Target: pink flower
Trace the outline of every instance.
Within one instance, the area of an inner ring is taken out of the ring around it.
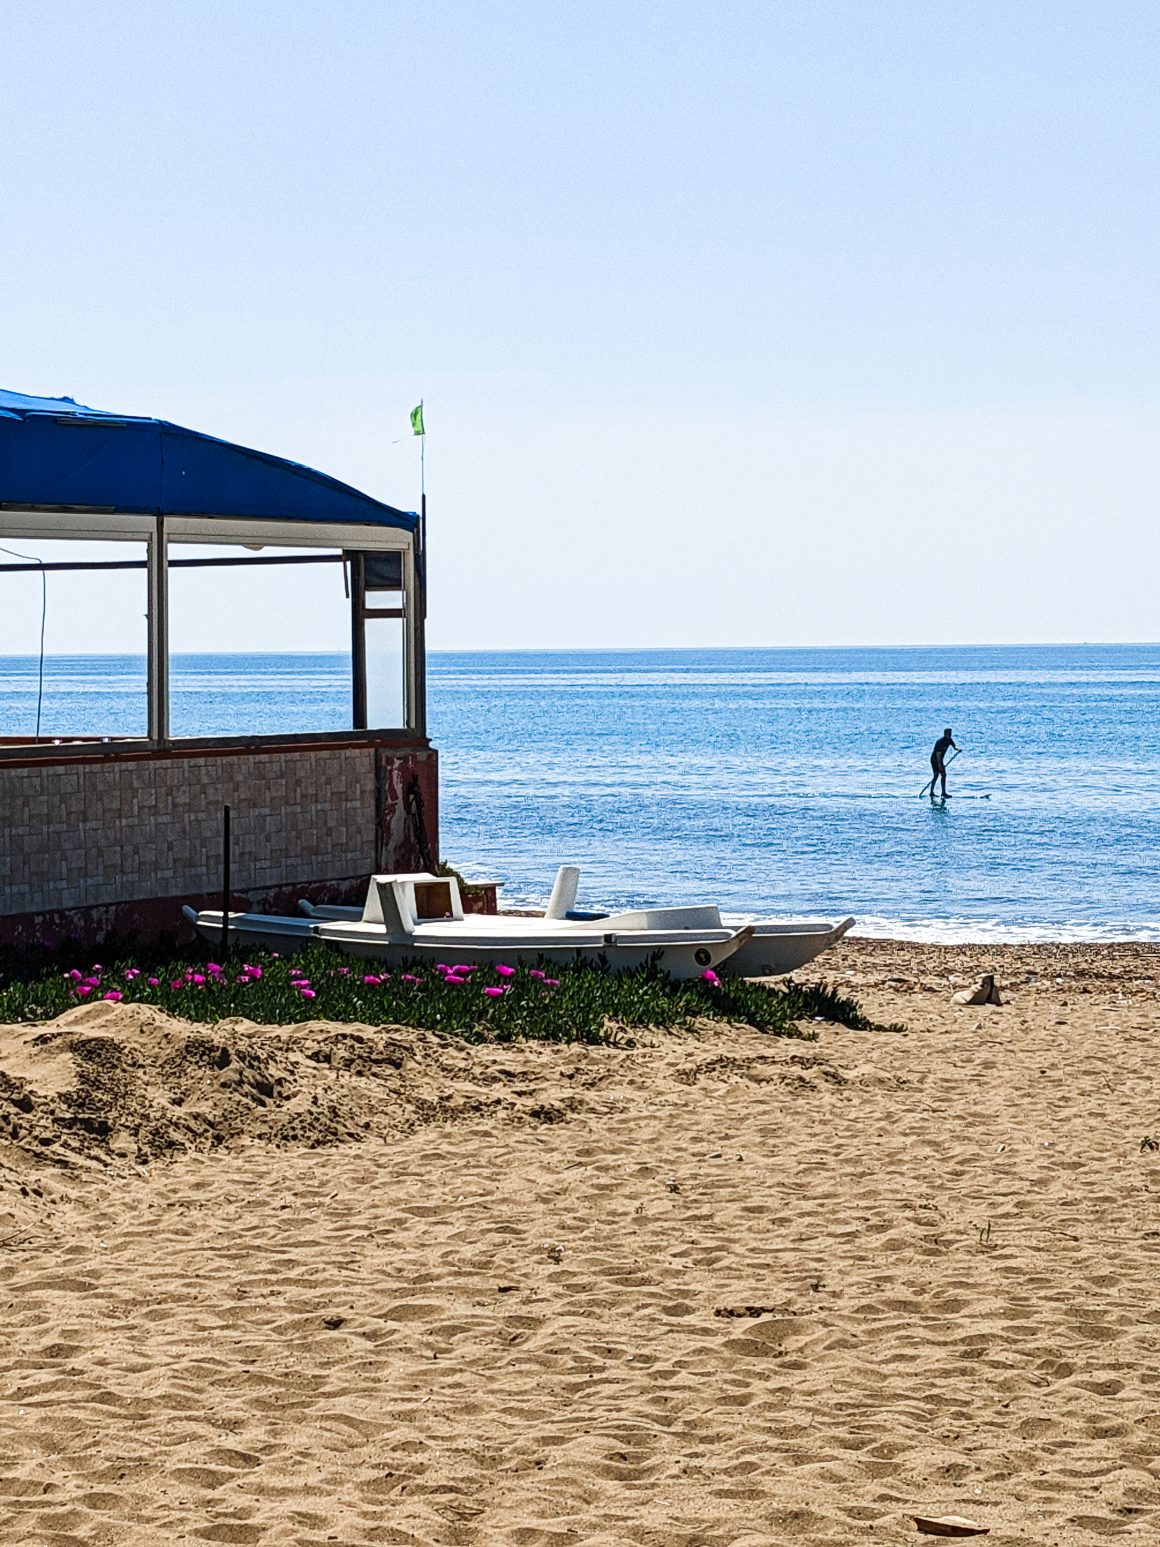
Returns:
[[[350,969],[346,967],[339,967],[337,970],[338,975],[345,976],[350,975]]]
[[[544,971],[537,969],[529,969],[529,976],[542,981],[546,979],[546,975]]]
[[[253,979],[258,980],[262,978],[262,969],[259,965],[243,964],[243,971],[249,974]]]
[[[382,982],[382,978],[373,974],[365,974],[362,980],[365,985],[377,986]]]
[[[73,969],[66,975],[69,980],[74,982],[78,982],[82,981],[83,975],[78,969]]]
[[[466,986],[469,981],[465,978],[460,977],[450,972],[445,978],[444,981],[447,986]]]
[[[204,975],[199,973],[192,973],[189,980],[195,985],[200,986],[204,986],[206,980]]]
[[[114,990],[105,993],[102,998],[108,1001],[122,1001],[123,995],[120,991]]]
[[[559,986],[559,980],[545,977],[544,980],[544,985],[550,987]]]
[[[483,995],[493,998],[503,997],[507,991],[505,987],[489,986],[483,989]]]
[[[712,986],[719,986],[721,980],[715,972],[711,969],[706,969],[701,975],[701,980]]]
[[[160,980],[156,977],[149,977],[147,981],[150,987],[156,987],[160,986]]]
[[[171,981],[171,989],[178,990],[185,986],[185,981],[182,979],[177,979]]]
[[[91,977],[84,979],[85,985],[91,988],[96,987],[100,985],[100,977]]]
[[[435,969],[437,971],[445,974],[451,972],[453,969],[444,963],[437,963]]]
[[[301,989],[301,998],[308,1000],[313,1000],[316,996],[316,991],[307,986]]]
[[[505,964],[497,964],[494,971],[500,976],[506,978],[510,978],[515,975],[515,968]]]
[[[79,997],[85,997],[91,994],[92,990],[91,986],[87,984],[80,984],[73,990],[74,994]]]
[[[220,974],[223,969],[219,964],[213,962],[207,963],[207,971],[211,974]]]
[[[470,974],[476,970],[476,964],[456,964],[451,970],[457,974],[462,975]]]
[[[422,983],[423,979],[421,977],[407,973],[402,975],[401,981],[414,985],[418,985]]]
[[[125,970],[124,977],[126,981],[132,981],[141,975],[140,970],[135,968],[129,968]]]

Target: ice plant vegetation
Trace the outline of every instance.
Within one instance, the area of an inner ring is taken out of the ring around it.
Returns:
[[[324,945],[313,945],[291,960],[273,952],[256,960],[202,961],[192,947],[181,960],[139,950],[107,966],[64,958],[60,953],[0,959],[0,1023],[51,1019],[71,1007],[99,1000],[148,1004],[193,1021],[209,1023],[237,1015],[268,1025],[324,1020],[436,1029],[474,1040],[537,1040],[592,1043],[623,1042],[635,1029],[689,1026],[703,1020],[742,1022],[768,1034],[813,1038],[812,1023],[824,1019],[860,1029],[873,1027],[856,1004],[821,985],[805,988],[789,982],[776,986],[721,977],[709,970],[693,981],[677,982],[650,966],[617,975],[590,967],[558,967],[553,977],[545,969],[500,962],[488,965],[457,963],[424,964],[421,969],[365,970]]]

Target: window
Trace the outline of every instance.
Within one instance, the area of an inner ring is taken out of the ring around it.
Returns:
[[[145,543],[3,538],[0,559],[0,741],[9,742],[145,737],[147,733],[147,552]]]
[[[351,627],[346,568],[339,550],[261,546],[173,543],[169,545],[169,650],[170,734],[176,738],[288,734],[343,730],[351,728]]]
[[[411,550],[363,547],[380,536],[373,528],[187,517],[156,518],[96,511],[27,512],[0,526],[0,740],[11,747],[65,740],[248,738],[368,730],[423,730],[422,616],[410,590],[415,564]],[[311,545],[316,532],[336,545]],[[153,560],[165,552],[164,570]]]
[[[366,723],[369,728],[390,728],[405,725],[406,706],[403,554],[397,553],[365,553],[357,556],[362,565],[366,667]]]

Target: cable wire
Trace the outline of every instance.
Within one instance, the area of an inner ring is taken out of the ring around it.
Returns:
[[[47,603],[47,578],[43,559],[36,556],[26,555],[1,546],[0,551],[23,561],[39,564],[42,584],[42,606],[40,628],[38,676],[38,690],[36,716],[35,739],[40,740],[44,687],[45,641]]]

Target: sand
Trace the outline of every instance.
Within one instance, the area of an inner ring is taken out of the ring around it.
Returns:
[[[825,958],[826,975],[905,1035],[823,1028],[812,1045],[717,1026],[644,1038],[636,1049],[480,1048],[388,1029],[191,1027],[137,1007],[89,1005],[46,1027],[0,1029],[0,1543],[62,1544],[645,1544],[667,1547],[915,1540],[912,1515],[963,1514],[991,1527],[993,1544],[1083,1544],[1160,1535],[1160,1148],[1156,1070],[1160,951],[1143,947],[941,948],[851,940]],[[950,997],[982,969],[996,972],[1004,1005],[958,1008]]]

